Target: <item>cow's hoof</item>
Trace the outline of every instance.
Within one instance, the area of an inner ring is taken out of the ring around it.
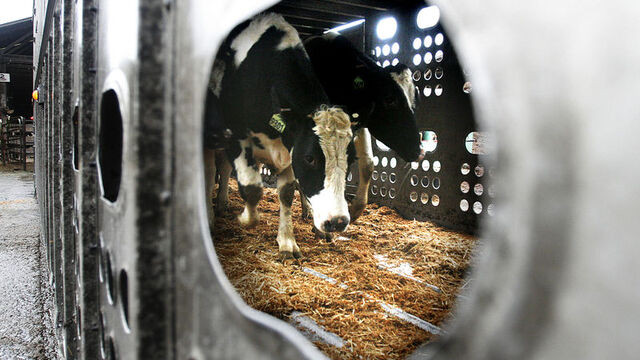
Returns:
[[[216,206],[215,210],[215,214],[218,216],[223,216],[229,212],[229,210],[228,206]]]
[[[291,259],[299,259],[303,256],[302,255],[299,251],[280,251],[279,254],[278,258],[280,262],[285,263],[286,260]]]
[[[241,226],[248,228],[256,226],[259,222],[259,215],[257,214],[253,216],[247,216],[245,212],[242,213],[242,214],[238,216],[238,222],[239,222]]]
[[[361,216],[365,208],[365,204],[357,204],[355,205],[351,205],[349,208],[350,217],[350,221],[351,223],[355,222],[355,220]]]
[[[313,232],[316,240],[324,240],[329,243],[333,242],[333,235],[330,233],[326,233],[319,230],[314,226],[312,229]]]

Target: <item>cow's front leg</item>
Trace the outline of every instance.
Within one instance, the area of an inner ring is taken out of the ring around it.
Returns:
[[[293,173],[292,167],[288,166],[285,170],[281,171],[278,175],[277,182],[277,187],[280,204],[280,216],[277,240],[279,247],[279,258],[283,261],[288,258],[300,258],[301,254],[300,250],[296,242],[294,237],[291,206],[293,201],[295,186],[295,179]]]
[[[354,222],[362,213],[368,201],[368,193],[371,177],[374,167],[372,158],[373,156],[371,141],[371,136],[366,128],[362,128],[356,131],[356,135],[354,141],[358,163],[359,181],[356,196],[352,202],[349,210],[350,214],[351,222]]]
[[[206,200],[208,220],[209,225],[210,229],[213,229],[215,218],[213,207],[213,194],[215,186],[216,168],[215,150],[211,149],[204,148],[203,153],[205,172],[205,178]]]
[[[301,215],[303,219],[312,219],[313,214],[312,213],[311,206],[307,198],[302,192],[302,191],[298,182],[296,180],[295,187],[298,192],[300,197],[301,209]]]
[[[255,161],[249,139],[239,140],[240,149],[239,154],[235,157],[233,161],[237,174],[238,185],[240,194],[245,202],[245,207],[243,212],[238,217],[240,224],[247,227],[256,225],[259,220],[259,215],[257,209],[258,203],[262,196],[263,191],[262,182],[262,178],[260,174],[260,165]]]
[[[232,171],[232,165],[228,160],[226,154],[224,154],[224,151],[218,151],[216,161],[217,159],[217,171],[219,175],[219,184],[217,196],[216,201],[216,206],[215,210],[216,214],[225,214],[228,210],[228,187],[229,183],[230,175]]]

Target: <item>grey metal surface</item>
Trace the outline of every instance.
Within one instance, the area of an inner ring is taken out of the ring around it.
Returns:
[[[497,133],[496,177],[499,191],[495,218],[485,224],[485,245],[474,271],[474,278],[469,301],[460,307],[435,359],[570,359],[635,358],[640,350],[636,335],[640,329],[640,286],[635,257],[639,250],[636,205],[640,189],[630,185],[640,174],[636,162],[639,151],[636,135],[640,129],[640,109],[637,105],[640,49],[626,40],[640,36],[640,6],[631,2],[541,2],[521,4],[492,1],[479,3],[472,1],[453,2],[441,1],[454,42],[471,72],[477,96],[474,100],[482,127],[492,127]]]
[[[74,64],[76,94],[69,103],[65,74],[61,74],[61,33],[36,39],[44,54],[37,70],[43,104],[35,106],[37,133],[36,180],[40,207],[43,245],[47,248],[49,270],[58,293],[58,304],[70,317],[72,300],[80,303],[81,334],[79,356],[90,360],[113,352],[118,358],[241,358],[319,358],[323,356],[291,326],[247,307],[231,287],[217,259],[208,232],[204,200],[200,138],[206,84],[216,48],[228,30],[247,17],[272,5],[274,1],[141,2],[78,1],[76,9],[82,8],[82,36],[73,51],[82,50],[82,65]],[[634,255],[638,252],[635,203],[640,193],[632,181],[640,175],[634,161],[639,151],[635,136],[639,132],[637,103],[640,50],[622,40],[640,36],[639,6],[624,1],[518,4],[439,1],[447,36],[471,78],[479,128],[495,130],[497,148],[485,166],[493,168],[497,188],[496,215],[484,222],[483,243],[471,288],[442,341],[415,356],[434,354],[436,359],[633,358],[640,350],[637,341],[640,295]],[[99,103],[104,90],[117,91],[124,127],[123,173],[119,198],[113,205],[101,198],[96,162]],[[82,156],[75,178],[74,211],[69,212],[68,173],[61,166],[69,149],[69,115],[79,100],[79,146]],[[447,210],[445,194],[458,195],[460,160],[453,152],[442,158],[441,210],[445,216],[466,220]],[[76,237],[78,266],[64,268],[78,273],[78,286],[64,287],[62,265],[75,261],[62,252]],[[97,290],[98,254],[109,253],[110,266]],[[106,274],[111,273],[114,299],[107,298]],[[38,1],[38,19],[43,19],[45,1]],[[79,225],[69,235],[69,217]],[[451,137],[465,154],[459,134]],[[128,309],[128,327],[124,322],[124,308]],[[125,270],[127,283],[121,286]]]
[[[174,89],[181,89],[174,93],[176,119],[173,132],[174,176],[172,200],[174,229],[172,235],[174,241],[175,295],[176,357],[182,359],[272,359],[323,358],[322,354],[305,338],[289,324],[249,308],[239,297],[225,276],[214,250],[207,223],[205,204],[201,134],[205,92],[211,68],[218,46],[229,31],[237,24],[271,5],[275,1],[212,1],[174,2],[176,24]]]

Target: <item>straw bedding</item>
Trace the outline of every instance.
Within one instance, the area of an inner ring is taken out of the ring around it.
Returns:
[[[297,195],[293,205],[293,214],[296,239],[303,255],[301,260],[287,260],[284,264],[278,261],[277,235],[279,203],[275,189],[267,189],[260,204],[261,220],[258,226],[248,229],[239,227],[234,217],[242,211],[242,203],[236,190],[236,183],[232,180],[230,187],[230,213],[216,218],[214,241],[217,254],[229,279],[249,306],[287,321],[294,310],[311,318],[325,329],[341,337],[345,342],[341,348],[315,341],[316,345],[333,359],[403,359],[423,342],[433,339],[434,335],[386,313],[380,305],[381,301],[439,326],[449,314],[469,263],[475,239],[471,236],[446,230],[428,222],[420,222],[404,219],[390,208],[369,204],[361,217],[331,243],[315,239],[311,227],[311,221],[301,219],[299,199]],[[382,258],[388,267],[412,271],[410,279],[389,271],[379,264]],[[310,269],[336,279],[336,285],[303,270]],[[414,279],[418,279],[439,288],[440,293]]]

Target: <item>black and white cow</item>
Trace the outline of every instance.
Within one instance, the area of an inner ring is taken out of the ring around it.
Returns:
[[[403,64],[381,68],[368,56],[359,51],[348,39],[336,33],[328,33],[322,36],[309,38],[305,42],[305,48],[309,55],[315,71],[332,103],[342,105],[357,123],[355,127],[355,143],[359,172],[359,184],[356,197],[351,204],[350,213],[352,222],[359,217],[367,204],[370,179],[373,170],[371,137],[369,133],[393,150],[406,161],[418,161],[424,157],[425,151],[420,146],[420,141],[414,114],[416,103],[416,92],[409,69]]]
[[[257,205],[262,195],[261,165],[267,164],[277,172],[277,186],[280,202],[280,221],[277,239],[281,258],[300,257],[301,253],[294,239],[291,211],[295,179],[299,182],[303,195],[308,198],[312,209],[314,226],[326,232],[343,231],[350,222],[348,208],[344,195],[349,151],[353,152],[351,122],[349,117],[341,108],[328,106],[329,100],[316,76],[296,30],[277,14],[263,14],[234,28],[221,47],[213,67],[211,88],[220,110],[219,116],[231,135],[225,152],[236,170],[240,193],[246,204],[243,212],[238,218],[242,225],[251,226],[258,221]],[[213,163],[212,159],[205,159],[205,164]],[[208,182],[207,191],[213,188]]]

